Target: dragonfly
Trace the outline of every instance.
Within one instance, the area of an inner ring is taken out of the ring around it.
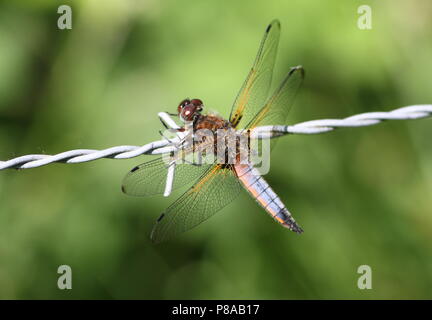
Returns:
[[[188,184],[192,185],[160,215],[153,228],[150,238],[155,243],[163,242],[202,223],[234,200],[245,189],[271,217],[282,226],[297,233],[303,232],[279,197],[252,164],[243,162],[223,163],[216,158],[215,162],[198,165],[184,163],[176,166],[173,189],[179,188]],[[201,99],[184,99],[176,110],[180,120],[191,125],[191,130],[206,129],[213,131],[220,129],[250,130],[258,126],[273,125],[284,125],[291,106],[304,78],[304,69],[300,66],[292,67],[276,90],[270,96],[269,94],[280,36],[280,21],[274,20],[267,26],[254,62],[234,102],[228,120],[218,115],[203,113],[204,105]],[[134,167],[124,178],[122,188],[123,193],[134,196],[146,196],[164,193],[167,164],[161,157]],[[193,147],[183,149],[184,153],[192,152]],[[185,131],[186,125],[178,130]]]

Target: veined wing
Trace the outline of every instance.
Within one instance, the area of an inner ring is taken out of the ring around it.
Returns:
[[[281,125],[285,124],[288,114],[297,93],[304,79],[304,69],[300,66],[292,68],[279,87],[266,103],[250,122],[247,124],[246,128],[253,128],[257,126],[270,125]]]
[[[235,128],[243,128],[256,114],[265,102],[269,92],[280,34],[280,22],[275,20],[267,27],[254,63],[240,91],[237,96],[232,108],[230,116],[230,121]]]
[[[215,164],[204,173],[198,182],[187,191],[170,206],[166,210],[158,219],[151,234],[151,238],[153,242],[161,242],[167,240],[180,233],[188,230],[198,225],[209,218],[218,211],[235,199],[241,190],[241,186],[232,168],[224,166],[220,164]]]
[[[160,194],[164,193],[167,174],[167,168],[168,164],[164,161],[163,157],[159,157],[159,158],[146,162],[133,168],[125,177],[122,184],[122,191],[128,195],[137,196],[144,196]],[[173,186],[173,190],[194,182],[207,170],[212,166],[211,164],[193,165],[185,163],[187,164],[177,164],[175,170],[175,176]]]

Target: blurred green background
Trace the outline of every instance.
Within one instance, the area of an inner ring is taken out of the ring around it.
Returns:
[[[152,158],[148,156],[127,160],[104,160],[74,165],[55,164],[31,170],[0,171],[0,299],[80,298],[133,299],[359,299],[432,298],[432,119],[409,121],[391,121],[373,127],[350,129],[320,135],[283,137],[273,153],[271,171],[266,177],[306,232],[299,236],[280,227],[245,193],[206,223],[170,242],[154,246],[148,236],[159,214],[181,193],[169,197],[133,198],[120,193],[121,178],[133,167]],[[292,65],[302,64],[306,71],[305,83],[290,114],[289,123],[322,118],[338,118],[369,111],[387,111],[400,106],[432,102],[432,5],[431,1],[299,1],[141,1],[48,0],[42,1],[3,1],[0,5],[0,160],[26,154],[39,153],[52,154],[76,148],[104,148],[122,144],[141,145],[159,138],[158,111],[174,111],[179,101],[186,97],[203,99],[205,105],[226,115],[253,61],[266,25],[275,17],[281,20],[282,32],[274,82],[275,87]],[[57,268],[64,263],[73,269],[73,289],[62,291],[57,288]],[[73,30],[57,29],[58,5],[69,4],[73,10]],[[357,268],[366,263],[373,270],[373,290],[357,289]],[[357,7],[368,3],[372,9],[372,30],[357,29]]]

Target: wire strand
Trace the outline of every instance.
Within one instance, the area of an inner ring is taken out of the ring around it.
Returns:
[[[358,127],[374,125],[386,120],[405,120],[425,118],[432,115],[432,105],[414,105],[400,108],[389,112],[376,112],[364,113],[352,116],[342,119],[325,119],[308,121],[288,126],[267,126],[257,127],[252,130],[257,133],[260,138],[269,138],[278,137],[287,134],[316,134],[328,132],[343,127]],[[171,142],[165,139],[157,141],[141,146],[117,146],[101,150],[85,149],[72,150],[53,155],[35,154],[22,156],[5,161],[0,161],[0,170],[11,168],[22,169],[27,169],[34,168],[57,162],[64,163],[78,163],[91,161],[103,158],[118,159],[127,159],[146,154],[159,154],[168,153],[174,151],[175,147],[171,146]]]

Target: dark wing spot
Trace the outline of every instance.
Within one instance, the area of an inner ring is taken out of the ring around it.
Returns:
[[[270,30],[272,26],[272,24],[268,25],[268,26],[266,30],[266,32],[267,34]]]
[[[139,167],[137,166],[133,168],[130,172],[133,172],[139,169]]]
[[[160,222],[163,218],[165,215],[163,212],[157,220],[157,222]]]
[[[298,71],[300,71],[302,77],[304,77],[305,73],[305,72],[302,66],[300,64],[299,66],[293,67],[290,69],[289,74],[290,75],[291,75],[295,72]]]
[[[123,184],[121,187],[122,192],[125,193],[126,193],[125,188],[125,187]]]

